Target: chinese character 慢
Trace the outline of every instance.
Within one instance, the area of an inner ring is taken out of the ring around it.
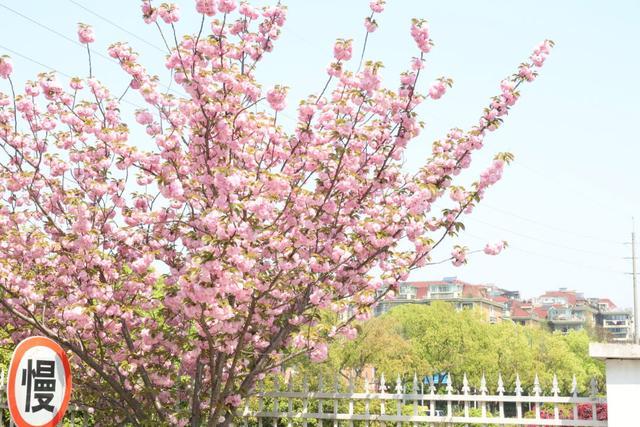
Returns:
[[[27,359],[27,369],[22,369],[22,374],[21,385],[26,385],[27,389],[25,407],[25,412],[37,412],[43,409],[53,413],[55,407],[50,404],[53,399],[56,387],[55,372],[55,361],[47,360],[35,360],[36,369],[33,369],[33,359]],[[37,401],[36,405],[31,406],[32,393],[33,391],[33,399]]]

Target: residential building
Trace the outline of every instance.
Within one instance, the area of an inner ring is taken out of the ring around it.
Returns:
[[[467,309],[476,309],[490,322],[499,322],[505,317],[505,304],[492,299],[488,290],[491,286],[470,284],[459,280],[455,277],[446,277],[439,281],[427,281],[405,282],[400,284],[397,294],[392,298],[386,299],[376,306],[374,314],[379,315],[399,304],[412,303],[419,303],[428,304],[432,301],[444,301],[452,303],[458,310]]]
[[[539,297],[524,301],[520,299],[520,292],[503,289],[493,284],[471,284],[454,277],[446,277],[438,281],[417,281],[401,283],[395,296],[382,301],[375,307],[374,314],[379,315],[399,304],[413,303],[428,304],[432,301],[446,301],[454,305],[458,310],[467,309],[476,309],[490,322],[509,320],[521,325],[541,325],[546,323],[552,331],[566,333],[572,330],[588,329],[600,333],[603,339],[615,341],[629,341],[633,334],[633,320],[630,312],[619,310],[609,298],[585,298],[582,293],[564,288],[546,292]]]

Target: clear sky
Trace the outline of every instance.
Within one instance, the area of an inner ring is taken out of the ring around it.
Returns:
[[[379,22],[381,28],[370,37],[366,58],[383,60],[386,85],[396,89],[399,75],[417,51],[408,31],[412,16],[428,19],[435,47],[428,56],[422,89],[439,76],[453,77],[455,85],[439,102],[427,102],[419,111],[428,128],[412,144],[406,158],[406,170],[416,170],[428,155],[431,143],[455,126],[466,128],[474,124],[491,96],[498,93],[500,80],[515,71],[537,43],[548,37],[557,43],[538,80],[522,89],[522,96],[499,131],[490,135],[466,176],[470,179],[486,166],[497,151],[511,151],[517,158],[507,170],[502,181],[490,190],[481,206],[466,220],[467,230],[458,241],[474,250],[496,240],[507,240],[511,247],[497,258],[473,254],[468,265],[457,269],[447,263],[426,268],[413,274],[412,279],[434,279],[454,275],[473,283],[492,283],[533,296],[551,288],[566,287],[584,292],[588,296],[609,296],[621,307],[632,306],[630,261],[623,259],[630,254],[631,217],[636,214],[640,231],[640,167],[640,140],[637,129],[640,110],[640,60],[638,56],[640,1],[541,0],[534,2],[516,2],[507,0],[429,1],[390,0]],[[116,64],[102,57],[111,42],[127,40],[140,52],[143,64],[169,82],[163,62],[162,42],[155,27],[142,23],[138,0],[89,1],[85,0],[0,0],[0,53],[12,55],[18,85],[50,67],[69,75],[87,76],[86,50],[71,41],[76,40],[76,22],[94,24],[97,38],[94,48],[94,72],[119,95],[128,83]],[[324,83],[334,38],[353,38],[358,53],[364,36],[363,17],[369,13],[368,0],[289,1],[288,22],[274,52],[264,61],[258,75],[266,87],[278,83],[291,87],[288,104],[295,106],[299,98],[319,91]],[[181,32],[195,32],[198,24],[193,1],[179,1],[184,19],[177,24]],[[132,110],[139,101],[134,95],[127,95],[125,109]],[[434,260],[448,257],[445,249]]]

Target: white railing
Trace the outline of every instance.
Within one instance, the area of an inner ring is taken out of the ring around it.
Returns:
[[[520,378],[516,376],[514,394],[506,394],[502,376],[498,377],[496,394],[489,394],[484,374],[475,395],[465,374],[460,391],[454,390],[450,376],[444,394],[437,394],[434,385],[424,388],[415,375],[411,384],[402,384],[399,377],[394,387],[388,387],[382,374],[378,385],[374,386],[365,381],[362,392],[356,392],[354,382],[350,380],[346,391],[340,391],[340,384],[337,378],[333,382],[332,391],[325,391],[322,377],[318,378],[317,391],[310,391],[309,383],[306,378],[302,381],[301,390],[295,391],[293,375],[289,375],[286,390],[281,390],[278,376],[273,377],[273,391],[265,391],[263,382],[258,388],[257,392],[247,400],[237,424],[241,425],[276,426],[284,422],[290,427],[295,422],[305,427],[314,419],[319,426],[330,426],[363,424],[367,425],[371,422],[394,423],[399,426],[403,423],[438,425],[470,424],[522,426],[584,426],[599,427],[607,426],[607,420],[597,420],[598,406],[606,403],[606,398],[598,397],[597,382],[592,379],[588,398],[577,396],[577,380],[573,379],[571,396],[561,396],[557,379],[554,374],[550,395],[544,395],[536,374],[531,395],[523,395],[524,390]],[[90,409],[76,405],[70,405],[64,420],[64,426],[89,426]],[[5,395],[3,391],[0,395],[0,427],[15,426],[9,419]],[[579,419],[579,407],[590,406],[591,419]],[[0,390],[4,391],[5,371],[0,370]],[[546,418],[542,405],[554,411],[547,414],[552,418]],[[563,414],[569,406],[571,410]],[[528,418],[526,412],[532,412]]]
[[[80,426],[84,427],[89,426],[90,416],[90,409],[88,408],[73,404],[69,404],[66,414],[61,425],[68,426]],[[5,390],[5,371],[0,368],[0,427],[15,427],[15,424],[11,421],[7,404]]]
[[[357,425],[368,425],[372,422],[395,423],[399,426],[406,422],[416,426],[420,424],[439,425],[468,424],[526,426],[607,426],[607,420],[597,420],[598,411],[607,399],[597,396],[597,383],[592,379],[589,397],[578,397],[577,392],[577,383],[574,376],[571,395],[561,397],[556,376],[554,376],[550,395],[544,396],[536,374],[531,395],[523,395],[523,388],[519,376],[516,377],[514,395],[507,394],[501,376],[498,378],[496,394],[490,394],[483,374],[478,392],[473,394],[465,374],[460,392],[454,389],[450,380],[443,394],[438,394],[433,384],[425,391],[422,384],[419,391],[416,375],[411,384],[402,384],[399,377],[393,390],[389,392],[383,375],[377,390],[372,392],[370,384],[365,381],[362,392],[356,392],[353,381],[349,381],[346,391],[340,391],[339,383],[336,378],[331,391],[323,391],[322,377],[318,381],[317,391],[310,391],[308,381],[304,379],[301,385],[302,390],[294,391],[293,380],[290,375],[286,390],[281,390],[277,376],[273,380],[273,391],[264,391],[264,385],[260,385],[253,397],[246,402],[237,424],[246,426],[281,425],[293,426],[294,422],[305,427],[314,419],[319,426]],[[585,408],[590,409],[590,419],[578,419]],[[542,405],[548,408],[549,413],[542,409]],[[533,408],[525,413],[524,408]]]

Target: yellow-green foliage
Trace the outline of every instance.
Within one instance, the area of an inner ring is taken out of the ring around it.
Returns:
[[[321,371],[330,379],[337,373],[354,373],[360,376],[366,367],[373,366],[393,383],[398,374],[406,380],[413,377],[415,371],[419,376],[440,372],[449,372],[458,387],[465,372],[472,386],[479,387],[481,377],[484,372],[490,391],[496,391],[498,372],[501,372],[507,390],[512,391],[518,372],[525,388],[531,388],[536,372],[544,390],[550,390],[553,374],[557,375],[562,392],[570,392],[573,374],[577,378],[580,392],[586,392],[591,377],[596,377],[601,385],[604,378],[604,368],[602,363],[588,357],[589,337],[585,331],[571,332],[566,335],[550,332],[543,328],[517,325],[507,321],[496,324],[490,324],[482,320],[479,314],[471,310],[456,311],[450,304],[437,302],[430,305],[408,304],[397,307],[388,313],[358,325],[359,337],[352,341],[340,339],[331,344],[329,360],[322,364],[301,363],[298,368],[313,378]]]

